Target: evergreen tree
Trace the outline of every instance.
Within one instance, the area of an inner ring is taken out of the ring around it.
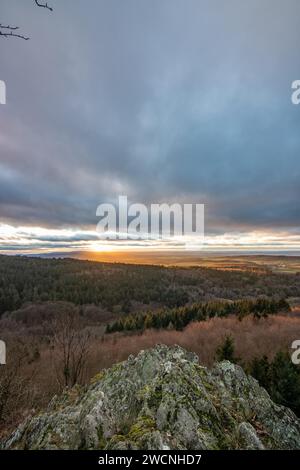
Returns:
[[[300,417],[300,374],[299,367],[293,364],[288,353],[279,352],[275,357],[272,366],[272,386],[271,393],[275,401],[294,410],[294,412]]]
[[[293,364],[289,354],[284,352],[278,352],[273,361],[270,363],[266,357],[259,358],[255,358],[250,365],[249,371],[252,376],[258,380],[259,384],[267,390],[274,402],[289,407],[300,417],[300,372],[299,367]]]
[[[269,363],[268,359],[265,355],[261,358],[255,358],[250,365],[249,369],[249,373],[255,378],[257,379],[260,385],[268,390],[270,390],[272,384],[272,380],[271,367]]]
[[[235,352],[234,341],[232,337],[230,336],[226,336],[224,342],[217,349],[216,353],[216,357],[217,361],[220,361],[227,360],[233,363],[237,363],[239,359],[235,357]]]

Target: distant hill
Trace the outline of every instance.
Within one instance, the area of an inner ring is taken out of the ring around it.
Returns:
[[[236,265],[233,259],[230,265],[214,267],[186,267],[133,264],[105,263],[72,259],[49,259],[1,255],[0,260],[0,314],[18,309],[28,302],[65,301],[80,305],[92,304],[110,310],[116,307],[122,312],[129,313],[134,309],[134,302],[142,306],[174,308],[193,302],[201,302],[219,298],[231,300],[262,296],[283,298],[300,297],[300,276],[293,270],[286,272],[272,272],[265,266],[253,269],[252,265]]]

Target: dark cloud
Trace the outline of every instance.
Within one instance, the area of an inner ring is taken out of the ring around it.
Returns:
[[[116,200],[119,194],[126,194],[133,202],[184,201],[206,203],[207,229],[212,233],[260,228],[289,229],[299,227],[300,123],[300,107],[291,105],[291,82],[300,78],[300,62],[298,52],[300,3],[296,0],[256,0],[220,2],[216,0],[164,0],[90,1],[76,0],[53,1],[53,15],[36,7],[29,1],[1,0],[1,22],[20,25],[31,37],[30,41],[9,40],[0,42],[1,78],[6,81],[8,104],[0,108],[0,221],[20,225],[91,227],[96,225],[96,208],[99,203]]]

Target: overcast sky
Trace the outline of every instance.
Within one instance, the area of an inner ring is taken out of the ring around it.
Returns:
[[[119,195],[126,194],[130,201],[143,203],[185,201],[206,204],[206,231],[208,239],[238,243],[239,238],[257,246],[266,238],[270,246],[300,248],[300,131],[300,106],[291,104],[291,83],[300,77],[300,1],[293,0],[47,0],[54,9],[53,13],[35,6],[33,0],[1,0],[0,23],[18,25],[22,33],[31,37],[29,41],[0,38],[0,79],[6,81],[8,104],[0,106],[0,244],[2,250],[31,247],[78,247],[95,238],[96,208],[102,202],[116,200]]]

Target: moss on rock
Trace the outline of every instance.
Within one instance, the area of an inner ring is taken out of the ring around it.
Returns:
[[[199,365],[197,356],[177,346],[171,347],[158,345],[153,349],[140,352],[136,357],[131,356],[125,361],[97,374],[86,388],[76,387],[53,399],[46,412],[25,421],[0,447],[7,449],[200,449],[300,449],[300,420],[288,409],[273,403],[265,390],[251,377],[246,375],[242,368],[227,361],[217,364],[210,370]]]

